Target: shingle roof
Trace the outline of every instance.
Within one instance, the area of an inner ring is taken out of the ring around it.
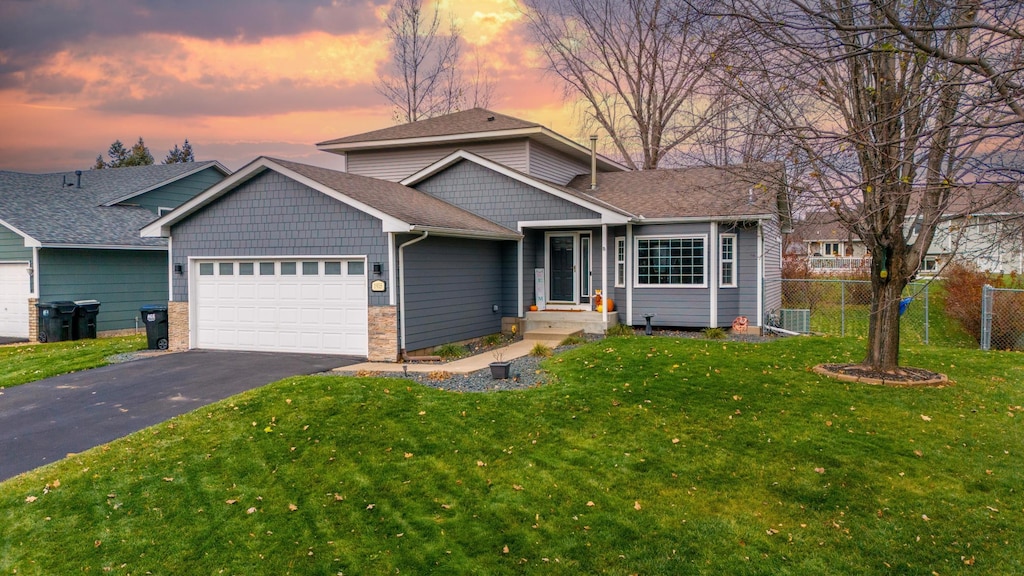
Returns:
[[[518,233],[501,225],[412,188],[388,181],[272,158],[266,158],[270,161],[315,181],[350,198],[415,227],[441,228],[451,230],[516,237]]]
[[[75,172],[36,174],[0,171],[0,219],[45,245],[78,245],[155,247],[167,245],[164,239],[139,237],[139,230],[157,216],[149,210],[139,207],[104,204],[174,180],[191,171],[219,164],[212,162],[204,162],[82,171],[80,188],[76,187]]]
[[[794,221],[793,232],[794,236],[802,241],[844,241],[856,238],[855,234],[844,227],[835,214],[821,211],[815,211],[807,214],[799,220]]]
[[[468,110],[377,130],[326,141],[316,144],[321,146],[400,139],[423,138],[527,128],[540,128],[539,124],[500,114],[481,108],[475,108]]]
[[[598,173],[597,189],[590,190],[591,175],[580,175],[573,179],[568,186],[628,212],[646,218],[728,217],[779,213],[779,191],[783,184],[783,174],[781,164],[746,164],[732,167],[698,167],[627,172]]]

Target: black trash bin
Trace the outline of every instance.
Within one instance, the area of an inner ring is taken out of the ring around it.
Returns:
[[[163,305],[148,305],[140,308],[140,312],[143,322],[146,324],[148,349],[155,350],[166,350],[168,347],[168,337],[167,306]]]
[[[77,307],[75,303],[70,301],[56,301],[36,303],[38,317],[37,338],[39,342],[55,342],[72,340],[74,315]]]
[[[94,339],[97,337],[96,321],[100,304],[98,300],[78,300],[73,302],[77,306],[72,327],[72,339],[76,340],[85,338]]]

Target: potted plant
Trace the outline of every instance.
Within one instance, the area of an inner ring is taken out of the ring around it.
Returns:
[[[509,378],[511,362],[509,361],[503,361],[503,354],[496,352],[493,355],[495,360],[489,364],[491,373],[493,379],[505,379]]]

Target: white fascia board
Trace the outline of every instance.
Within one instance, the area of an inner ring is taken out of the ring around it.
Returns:
[[[411,146],[482,140],[504,139],[518,136],[527,137],[541,132],[542,127],[528,127],[516,129],[469,133],[462,133],[438,136],[429,136],[409,138],[400,138],[385,140],[352,142],[333,144],[316,144],[317,150],[336,152],[351,150],[365,150],[381,148],[407,147]]]
[[[398,183],[407,186],[412,186],[441,171],[461,160],[466,160],[552,195],[566,201],[597,213],[601,215],[601,223],[616,224],[625,224],[632,217],[587,201],[550,185],[540,180],[511,169],[503,165],[487,159],[468,151],[460,149],[424,168]]]
[[[0,226],[4,226],[17,235],[23,238],[23,246],[29,248],[37,248],[43,245],[36,239],[7,222],[1,219],[0,220]]]
[[[511,232],[507,233],[478,231],[415,225],[406,230],[406,232],[428,232],[433,236],[439,236],[476,239],[489,240],[506,240],[517,241],[522,239],[522,235]]]
[[[690,223],[699,222],[699,223],[722,222],[755,221],[773,220],[776,216],[769,214],[751,214],[747,215],[723,216],[712,217],[706,216],[680,217],[656,218],[639,218],[631,222],[635,224],[657,224]]]
[[[521,221],[517,225],[519,230],[521,231],[527,228],[552,229],[557,229],[575,227],[595,227],[603,225],[601,219],[568,219],[566,220]]]
[[[162,187],[207,169],[214,168],[221,172],[224,176],[228,176],[232,173],[218,161],[212,161],[212,163],[198,166],[191,170],[174,177],[137,191],[132,192],[124,196],[103,204],[103,206],[112,206],[124,201]]]

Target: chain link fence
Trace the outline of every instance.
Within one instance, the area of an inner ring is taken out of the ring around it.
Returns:
[[[782,309],[767,312],[776,315],[781,328],[796,332],[824,334],[838,336],[868,336],[871,295],[871,282],[867,280],[829,279],[782,279],[781,283]],[[922,282],[909,284],[903,293],[901,324],[901,342],[929,344],[931,340],[930,330],[934,314],[931,309],[930,282]]]
[[[982,290],[981,315],[981,338],[980,347],[984,350],[1024,350],[1024,289],[996,288],[990,285],[985,285]]]

